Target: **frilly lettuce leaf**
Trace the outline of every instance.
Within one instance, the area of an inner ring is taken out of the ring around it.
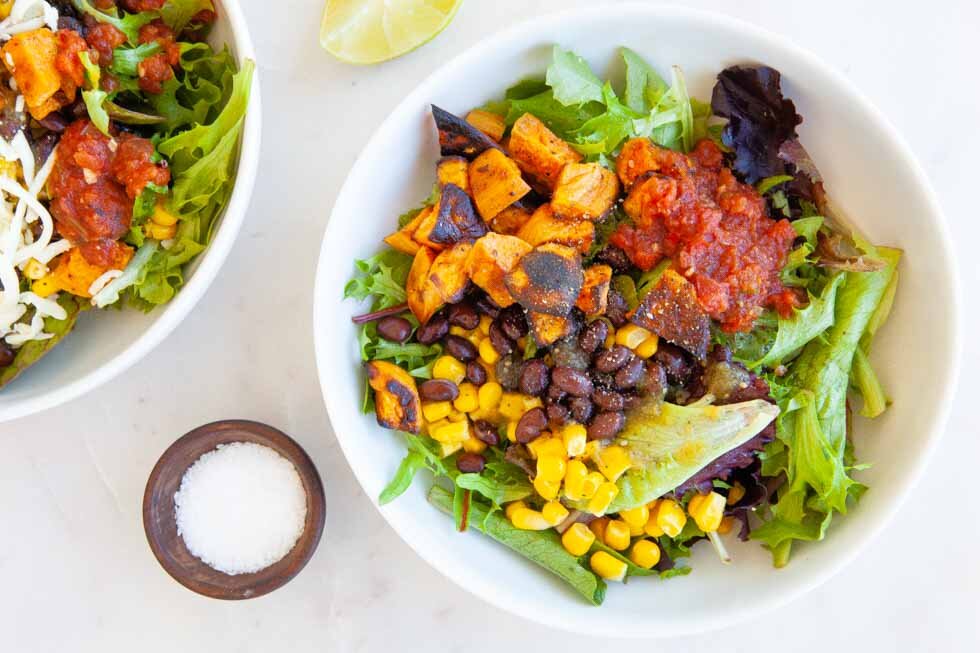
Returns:
[[[355,275],[344,288],[344,297],[359,300],[372,298],[372,310],[379,310],[405,303],[406,297],[405,285],[413,261],[412,257],[393,249],[387,249],[370,258],[354,261]]]
[[[570,51],[563,50],[556,45],[553,50],[553,61],[547,70],[546,83],[552,88],[555,100],[566,106],[573,106],[582,105],[592,101],[603,102],[603,84],[583,58]]]
[[[191,22],[194,17],[200,12],[206,10],[214,11],[214,6],[210,0],[167,0],[160,12],[164,22],[173,29],[175,33],[179,35]]]
[[[626,105],[636,113],[645,114],[651,111],[660,101],[662,97],[669,87],[660,75],[639,55],[632,50],[624,47],[621,51],[625,66],[626,79],[624,97]]]

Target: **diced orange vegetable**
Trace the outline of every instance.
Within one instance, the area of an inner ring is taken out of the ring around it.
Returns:
[[[617,174],[624,187],[628,189],[639,179],[652,172],[660,170],[660,159],[657,148],[649,138],[635,138],[627,141],[623,146],[617,159]]]
[[[384,361],[376,360],[365,363],[369,384],[375,393],[375,409],[378,423],[385,428],[417,433],[421,430],[421,404],[415,380],[409,373],[397,365]]]
[[[506,129],[506,124],[503,117],[497,114],[482,110],[477,109],[469,112],[465,120],[498,143],[503,136]]]
[[[518,202],[508,207],[499,213],[491,222],[491,227],[493,231],[504,234],[513,235],[532,217],[532,210]]]
[[[506,208],[529,193],[531,188],[522,178],[520,169],[517,164],[499,149],[490,149],[485,151],[474,160],[469,168],[469,181],[471,190],[477,209],[485,221],[489,221]]]
[[[466,264],[466,270],[471,280],[486,292],[494,302],[503,307],[513,304],[514,300],[505,284],[504,278],[532,248],[524,241],[516,237],[490,232],[475,242]]]
[[[78,248],[72,248],[58,258],[55,266],[45,278],[46,286],[65,291],[80,297],[91,298],[90,287],[93,282],[106,272],[110,270],[123,270],[133,256],[133,248],[117,242],[112,249],[112,262],[107,266],[94,265],[86,260]]]
[[[678,192],[678,183],[674,178],[657,174],[651,175],[635,183],[623,203],[623,210],[633,221],[636,226],[643,228],[648,228],[662,218],[675,204]]]
[[[488,232],[486,224],[475,212],[471,200],[464,190],[452,183],[442,186],[439,200],[431,213],[423,219],[413,234],[413,240],[432,249],[441,250],[460,242],[471,242]]]
[[[551,315],[528,310],[527,315],[531,332],[537,345],[541,347],[549,346],[571,333],[573,325],[572,317]]]
[[[612,275],[612,268],[606,264],[592,265],[584,271],[584,281],[582,289],[576,302],[576,306],[588,316],[603,314],[606,310]]]
[[[386,237],[383,241],[393,248],[409,255],[413,256],[418,252],[420,245],[414,240],[413,235],[419,226],[433,211],[433,207],[428,206],[420,211],[418,215],[402,228]]]
[[[508,146],[508,150],[521,169],[550,191],[554,189],[563,168],[566,164],[580,162],[583,157],[567,143],[561,139],[550,130],[538,118],[527,112],[517,120],[512,127]]]
[[[581,290],[583,279],[581,258],[575,249],[552,243],[539,246],[522,258],[518,263],[505,277],[505,284],[511,295],[526,309],[558,316],[566,316],[570,313]]]
[[[469,191],[468,169],[469,163],[467,159],[461,156],[448,156],[442,158],[437,165],[437,181],[441,187],[452,183],[468,193]]]
[[[421,247],[417,253],[410,269],[406,284],[407,303],[410,309],[420,323],[425,324],[431,317],[444,303],[441,293],[429,279],[430,270],[437,254],[427,247]]]
[[[619,182],[615,174],[598,163],[570,163],[563,168],[556,185],[552,200],[552,206],[556,215],[564,219],[587,220],[597,220],[602,218],[615,204],[619,191]]]
[[[56,95],[62,88],[62,77],[56,67],[56,60],[58,49],[56,34],[47,28],[42,28],[14,35],[0,50],[0,56],[13,76],[31,114],[36,119],[42,119],[62,106]]]
[[[466,269],[466,263],[473,245],[464,241],[442,252],[434,260],[428,272],[429,281],[438,291],[443,301],[447,303],[456,303],[462,300],[469,282],[469,278]]]
[[[516,234],[520,238],[534,247],[546,243],[556,243],[572,247],[584,254],[590,250],[595,237],[595,226],[590,220],[562,220],[555,216],[550,204],[545,204],[538,208],[527,222],[520,229]]]

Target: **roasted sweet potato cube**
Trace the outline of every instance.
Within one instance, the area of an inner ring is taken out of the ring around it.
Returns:
[[[377,420],[382,427],[418,434],[421,429],[421,404],[415,380],[409,373],[397,365],[386,361],[375,360],[365,363],[369,384],[375,393],[374,401]]]
[[[546,243],[556,243],[575,248],[582,254],[586,254],[590,249],[595,237],[595,226],[590,220],[563,220],[556,218],[550,204],[545,204],[538,208],[532,216],[521,228],[516,235],[534,247]]]
[[[499,147],[494,141],[474,126],[455,115],[432,104],[432,114],[438,130],[441,153],[444,156],[459,155],[471,160],[486,150]]]
[[[0,52],[4,62],[13,76],[31,114],[36,119],[42,119],[63,105],[55,96],[62,88],[62,77],[56,66],[56,59],[58,52],[57,35],[46,27],[16,34],[5,44]]]
[[[473,283],[487,292],[491,299],[502,307],[510,306],[515,301],[506,287],[505,277],[532,248],[524,241],[516,237],[491,232],[476,241],[471,251],[466,264],[466,271]]]
[[[647,177],[635,183],[623,204],[623,210],[634,222],[638,227],[645,228],[657,223],[674,206],[678,192],[677,180],[671,177],[657,173],[650,173]]]
[[[710,318],[698,302],[694,285],[675,271],[669,269],[664,272],[659,281],[640,301],[639,305],[630,317],[632,322],[685,349],[701,361],[706,357],[710,339]]]
[[[418,242],[414,240],[413,236],[419,226],[433,211],[433,207],[427,206],[420,211],[410,222],[400,229],[385,238],[384,242],[393,248],[406,254],[413,256],[417,253],[420,246]]]
[[[537,247],[523,257],[513,269],[505,276],[505,284],[511,295],[527,310],[559,316],[567,316],[574,306],[583,284],[583,274],[581,258],[576,250],[569,247],[552,243],[548,243]]]
[[[570,316],[557,316],[528,310],[527,315],[531,333],[536,344],[540,347],[547,347],[573,332],[574,319]]]
[[[416,241],[428,247],[441,250],[460,242],[471,242],[488,232],[488,228],[481,218],[476,214],[469,196],[459,187],[454,184],[447,184],[442,188],[439,200],[433,209],[433,213],[425,218],[419,225],[413,236]]]
[[[599,264],[585,269],[583,286],[575,305],[588,316],[599,315],[606,311],[612,276],[612,269],[609,265]]]
[[[563,219],[584,220],[599,220],[614,206],[620,189],[619,182],[615,174],[598,163],[569,163],[563,168],[556,185],[552,199],[552,206],[556,215]]]
[[[467,242],[461,242],[437,255],[429,270],[429,281],[436,288],[445,303],[456,303],[462,300],[469,283],[469,277],[466,271],[466,263],[473,246]]]
[[[521,172],[516,163],[500,150],[494,149],[485,151],[474,160],[469,168],[469,182],[474,201],[481,216],[488,222],[503,210],[529,193],[531,189],[521,176]]]
[[[477,109],[469,112],[466,117],[466,121],[475,127],[495,141],[499,142],[503,136],[506,129],[506,124],[503,116],[484,110]]]
[[[673,176],[680,176],[681,172],[691,167],[691,161],[685,154],[655,145],[649,138],[635,138],[625,142],[616,161],[617,174],[625,189],[630,190],[634,184],[653,173],[664,173]]]
[[[59,257],[51,272],[44,279],[47,285],[56,291],[63,290],[80,297],[91,298],[92,294],[88,291],[93,282],[109,270],[122,270],[126,267],[133,255],[133,249],[121,243],[113,243],[110,253],[111,261],[108,265],[95,265],[86,260],[80,250],[76,247],[69,250]]]
[[[467,159],[461,156],[448,156],[441,159],[437,165],[437,180],[441,188],[448,184],[454,184],[469,194],[469,186],[468,169],[469,163]]]
[[[420,323],[425,324],[444,302],[438,288],[430,281],[429,277],[432,265],[436,258],[436,254],[432,249],[425,247],[420,247],[411,266],[406,283],[407,304]]]
[[[491,222],[491,229],[496,232],[504,234],[512,235],[517,233],[523,225],[529,221],[532,215],[532,210],[519,201],[500,212]]]
[[[526,113],[517,120],[512,127],[507,150],[523,171],[550,190],[554,189],[563,168],[566,164],[581,162],[582,156],[567,143],[556,135],[542,122],[530,113]]]

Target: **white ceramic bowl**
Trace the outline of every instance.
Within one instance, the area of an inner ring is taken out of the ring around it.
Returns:
[[[130,309],[119,311],[93,311],[81,316],[74,331],[46,357],[0,391],[0,423],[57,406],[99,386],[135,364],[164,339],[191,311],[217,275],[237,236],[249,205],[259,159],[261,118],[261,106],[258,76],[256,71],[241,143],[235,187],[208,248],[185,270],[186,283],[171,302],[149,313]],[[244,16],[236,0],[216,2],[218,17],[209,41],[217,48],[227,44],[240,63],[245,58],[256,59]]]
[[[398,437],[359,412],[363,379],[350,317],[364,307],[341,301],[342,287],[352,271],[352,257],[366,257],[380,249],[380,239],[394,228],[396,216],[428,194],[438,153],[437,138],[428,111],[430,102],[459,113],[495,97],[516,80],[545,72],[554,41],[583,55],[599,73],[617,68],[617,46],[630,46],[665,72],[674,63],[682,65],[693,95],[707,99],[717,72],[732,63],[764,62],[782,71],[784,88],[804,117],[801,138],[824,174],[832,197],[877,242],[906,249],[897,299],[891,320],[876,341],[872,358],[895,403],[882,419],[855,424],[859,457],[875,466],[860,476],[872,488],[848,516],[836,519],[825,542],[797,547],[788,568],[773,570],[768,553],[755,543],[734,545],[735,565],[722,567],[709,546],[697,546],[692,575],[664,582],[639,578],[626,586],[612,585],[602,608],[588,606],[552,576],[478,533],[455,534],[451,520],[425,503],[426,482],[418,480],[404,496],[379,511],[416,552],[453,581],[500,608],[555,627],[594,634],[629,636],[670,636],[724,626],[771,609],[817,586],[843,567],[875,536],[912,488],[944,426],[955,381],[959,347],[957,295],[952,252],[941,211],[926,178],[898,133],[842,76],[786,40],[730,18],[673,7],[616,5],[540,18],[491,37],[439,69],[398,106],[363,150],[338,198],[323,242],[316,289],[315,326],[317,359],[324,398],[337,438],[366,493],[374,500],[394,472],[405,451]]]

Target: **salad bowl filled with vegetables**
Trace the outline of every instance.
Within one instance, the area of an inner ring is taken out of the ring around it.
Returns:
[[[616,635],[669,635],[717,627],[773,607],[828,578],[872,538],[910,488],[941,428],[955,374],[957,341],[955,285],[941,216],[921,172],[889,126],[853,89],[808,56],[780,40],[731,20],[681,9],[628,6],[575,12],[516,28],[471,50],[436,73],[403,102],[367,145],[338,200],[323,245],[316,295],[315,330],[323,393],[337,437],[362,485],[391,524],[418,553],[451,578],[500,607],[556,627]],[[595,34],[616,34],[616,43],[596,42]]]
[[[238,7],[204,0],[124,0],[94,3],[87,0],[17,0],[0,4],[0,279],[0,420],[10,419],[59,404],[99,385],[138,360],[178,324],[212,281],[238,232],[253,182],[258,150],[259,107],[253,51]]]

